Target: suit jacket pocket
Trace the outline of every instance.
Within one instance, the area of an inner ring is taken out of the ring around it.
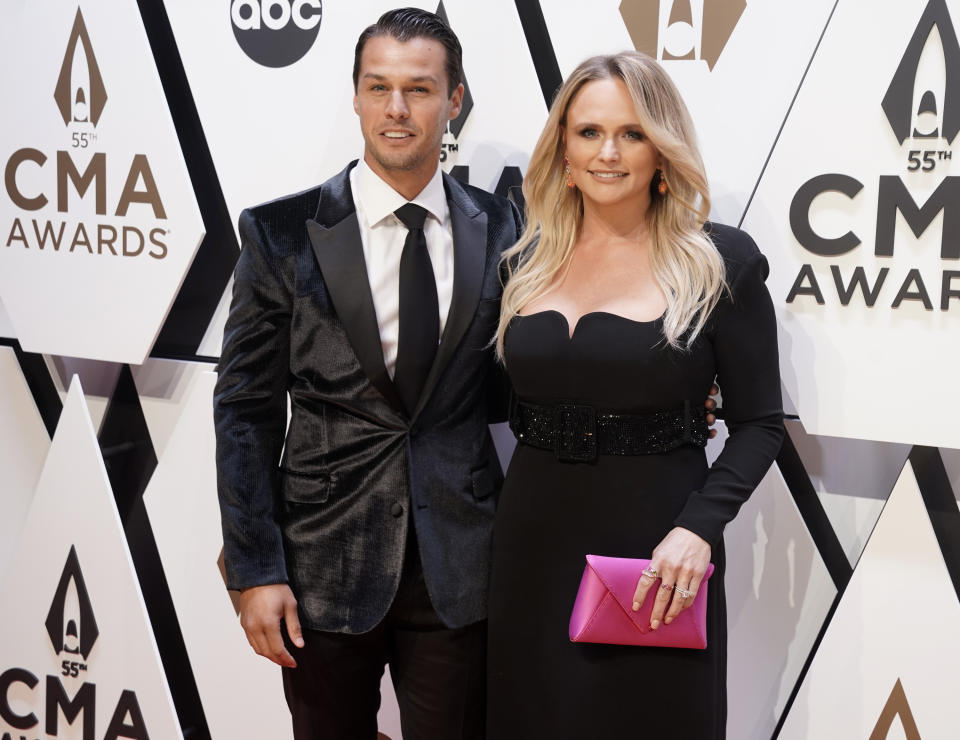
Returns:
[[[328,473],[312,474],[304,474],[283,470],[282,475],[282,495],[285,501],[294,503],[309,504],[322,504],[327,501],[334,483],[334,477]]]

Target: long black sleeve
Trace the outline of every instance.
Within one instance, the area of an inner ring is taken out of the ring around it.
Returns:
[[[238,589],[287,581],[282,538],[276,515],[278,492],[277,468],[285,436],[292,292],[282,274],[281,261],[271,252],[259,221],[248,209],[241,214],[239,225],[242,249],[235,272],[231,307],[224,334],[224,341],[214,399],[217,475],[228,588]]]
[[[764,281],[769,272],[768,263],[749,236],[735,229],[723,228],[711,235],[726,260],[729,292],[715,308],[707,331],[714,348],[718,382],[722,391],[724,417],[729,433],[724,449],[711,468],[704,486],[691,494],[675,525],[691,530],[714,546],[720,539],[725,527],[760,482],[778,453],[784,432],[775,311]]]

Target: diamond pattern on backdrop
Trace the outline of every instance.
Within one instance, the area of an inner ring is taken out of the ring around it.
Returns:
[[[279,668],[252,651],[241,628],[234,602],[224,585],[219,564],[223,551],[216,489],[215,446],[211,401],[217,374],[204,371],[195,375],[180,406],[180,415],[143,497],[170,593],[212,737],[219,738],[268,737],[275,740],[291,737],[289,715],[284,702]],[[257,706],[257,712],[237,712],[237,706]]]
[[[58,681],[64,694],[83,705],[84,734],[93,737],[93,716],[108,723],[113,735],[120,735],[177,739],[182,735],[101,454],[79,382],[73,380],[7,576],[0,591],[0,603],[17,607],[4,609],[0,617],[0,674],[17,667],[34,675],[51,674],[51,666],[64,666],[48,678],[45,686],[53,689]],[[44,689],[21,692],[16,712],[25,719],[15,727],[39,733],[40,717],[44,717]],[[63,640],[52,640],[47,630],[50,625],[63,627]],[[58,735],[56,711],[53,720],[44,723],[45,732]],[[91,631],[90,614],[96,619],[96,640]]]
[[[911,456],[886,504],[825,633],[778,737],[787,740],[821,737],[871,737],[884,719],[892,689],[900,682],[913,717],[922,737],[947,737],[960,722],[960,707],[955,700],[954,689],[960,679],[960,635],[955,627],[960,621],[960,605],[921,493]],[[923,607],[909,607],[913,594],[923,599]]]
[[[0,496],[0,584],[12,558],[22,530],[50,442],[50,438],[35,404],[26,380],[20,368],[14,348],[0,347],[0,468],[2,472],[3,492]]]
[[[203,236],[203,225],[145,29],[134,2],[105,5],[86,1],[75,13],[65,13],[53,0],[38,0],[23,7],[15,23],[0,27],[0,46],[27,74],[4,75],[0,82],[0,96],[18,103],[9,107],[4,136],[7,146],[7,198],[0,199],[0,221],[4,222],[5,248],[0,251],[0,293],[17,338],[27,351],[119,362],[142,362],[151,349]]]

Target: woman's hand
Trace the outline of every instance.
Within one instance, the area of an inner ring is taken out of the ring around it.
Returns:
[[[711,440],[717,436],[717,431],[714,427],[716,420],[715,412],[717,405],[714,396],[718,395],[719,391],[719,387],[714,382],[710,388],[707,398],[704,405],[707,413],[705,419],[708,426],[708,435]]]
[[[656,590],[650,625],[651,629],[657,629],[662,621],[668,625],[681,610],[690,606],[693,602],[710,561],[711,547],[705,540],[687,529],[676,527],[670,531],[653,551],[650,567],[657,575],[652,575],[647,571],[640,577],[634,596],[633,610],[637,611],[641,607],[648,595],[648,591],[660,581]]]

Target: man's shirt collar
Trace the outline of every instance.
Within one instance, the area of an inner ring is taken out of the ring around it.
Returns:
[[[372,228],[408,202],[404,197],[397,192],[367,165],[365,161],[361,158],[356,167],[356,183],[354,195],[362,205],[368,228]],[[432,178],[423,189],[411,202],[423,207],[442,224],[447,216],[448,206],[439,164]]]

